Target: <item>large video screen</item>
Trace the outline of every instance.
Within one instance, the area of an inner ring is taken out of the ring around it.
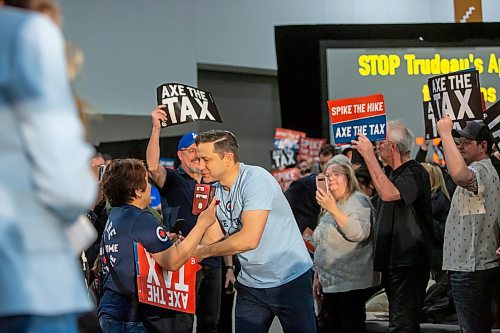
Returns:
[[[427,79],[431,77],[471,68],[476,68],[480,74],[481,90],[487,107],[496,102],[500,97],[500,46],[432,46],[428,44],[422,47],[400,45],[396,46],[384,47],[384,43],[375,41],[349,43],[334,41],[321,41],[321,47],[323,58],[323,94],[328,100],[371,95],[380,93],[384,95],[388,120],[399,119],[409,126],[416,136],[424,136],[423,101],[428,99]],[[412,41],[406,44],[417,43],[420,41]]]

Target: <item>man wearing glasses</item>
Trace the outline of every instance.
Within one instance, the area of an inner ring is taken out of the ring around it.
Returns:
[[[195,140],[197,133],[192,131],[185,134],[178,143],[177,155],[180,161],[180,165],[176,170],[167,169],[159,165],[160,151],[159,141],[161,128],[161,121],[166,121],[168,117],[161,104],[152,113],[152,131],[147,149],[146,156],[151,177],[160,190],[164,226],[170,231],[177,222],[183,236],[187,235],[195,225],[197,221],[197,216],[192,214],[192,210],[195,185],[203,182],[199,167],[199,160],[197,156]],[[217,332],[221,296],[221,257],[212,257],[200,262],[202,268],[197,274],[197,298],[196,302],[197,332]],[[193,332],[193,314],[177,313],[174,322],[173,332]],[[233,264],[227,258],[229,267]]]
[[[430,262],[432,247],[432,219],[430,181],[426,170],[417,162],[409,157],[414,140],[411,131],[400,122],[390,121],[387,125],[387,139],[377,143],[378,152],[381,160],[392,169],[387,177],[379,164],[371,143],[366,136],[360,135],[352,144],[364,158],[376,189],[380,198],[376,207],[377,214],[374,229],[374,270],[382,272],[382,283],[386,291],[389,303],[390,332],[420,332],[420,313],[429,276]]]

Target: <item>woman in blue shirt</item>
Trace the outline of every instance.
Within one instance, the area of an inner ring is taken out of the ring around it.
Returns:
[[[148,251],[157,263],[165,269],[171,271],[177,270],[191,257],[206,231],[215,221],[215,199],[210,205],[199,217],[196,225],[186,238],[181,242],[171,243],[168,234],[151,213],[144,209],[150,204],[150,186],[146,169],[141,160],[132,159],[119,159],[112,162],[107,169],[103,179],[103,190],[106,197],[113,208],[106,224],[101,244],[100,255],[103,271],[102,295],[98,309],[100,323],[104,333],[127,332],[147,332],[142,322],[144,315],[139,313],[132,303],[137,304],[135,261],[133,243],[138,242]],[[110,265],[115,272],[119,282],[115,281],[110,271]],[[140,305],[141,310],[147,306]]]

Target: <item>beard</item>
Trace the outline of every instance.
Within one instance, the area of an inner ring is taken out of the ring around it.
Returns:
[[[199,167],[199,160],[197,159],[193,159],[195,160],[191,160],[189,166],[188,166],[190,171],[193,173],[197,174],[201,174],[201,171]]]

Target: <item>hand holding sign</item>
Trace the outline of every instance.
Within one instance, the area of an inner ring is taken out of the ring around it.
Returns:
[[[196,273],[201,267],[198,263],[196,258],[192,257],[177,271],[168,271],[160,267],[140,243],[134,242],[135,266],[137,268],[136,275],[138,298],[139,302],[158,307],[189,313],[195,313],[196,293]]]
[[[448,115],[445,115],[444,117],[440,119],[437,123],[437,130],[441,138],[444,136],[451,136],[453,125],[453,123],[451,119]]]
[[[222,123],[221,118],[212,97],[211,93],[200,89],[182,84],[174,83],[168,83],[157,87],[157,104],[164,105],[167,117],[166,121],[162,123],[162,127],[175,125],[202,120],[207,120]]]
[[[430,90],[431,102],[424,102],[424,118],[426,130],[426,138],[430,139],[435,137],[436,131],[434,127],[438,120],[447,114],[453,122],[453,129],[461,129],[466,126],[467,121],[474,120],[481,120],[483,112],[479,79],[479,72],[476,70],[467,70],[429,78],[428,85]]]
[[[374,155],[373,145],[372,144],[368,138],[364,135],[363,134],[359,134],[358,136],[358,140],[352,140],[351,143],[353,148],[357,150],[364,159],[365,159],[370,155]]]
[[[164,112],[165,106],[166,105],[158,105],[155,109],[151,114],[152,120],[152,125],[153,129],[161,129],[159,128],[164,127],[166,126],[162,126],[162,122],[166,124],[167,120],[167,116],[165,110]]]

